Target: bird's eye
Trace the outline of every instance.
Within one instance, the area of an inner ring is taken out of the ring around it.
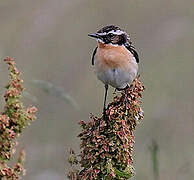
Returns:
[[[114,36],[114,34],[110,33],[108,34],[109,38],[115,37]]]

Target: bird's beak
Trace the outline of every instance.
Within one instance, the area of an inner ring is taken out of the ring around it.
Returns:
[[[99,34],[95,33],[91,33],[93,34],[88,34],[88,36],[95,38],[100,38]]]

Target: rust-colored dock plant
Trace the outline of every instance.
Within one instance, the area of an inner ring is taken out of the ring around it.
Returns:
[[[17,180],[25,173],[23,165],[25,158],[25,154],[24,150],[21,150],[15,164],[11,166],[9,162],[13,157],[14,153],[16,152],[17,138],[22,132],[25,127],[29,125],[31,121],[35,120],[35,114],[37,110],[36,107],[32,107],[24,108],[23,104],[21,100],[23,88],[22,84],[23,80],[19,78],[20,73],[15,65],[15,61],[11,58],[8,57],[3,60],[9,65],[10,76],[10,80],[6,87],[6,91],[4,96],[5,100],[5,106],[3,111],[0,115],[0,179],[13,180]]]
[[[70,156],[69,161],[73,169],[68,174],[69,179],[74,180],[101,180],[99,179],[108,180],[126,180],[130,178],[135,175],[133,164],[133,154],[135,139],[134,135],[134,131],[136,127],[142,120],[144,115],[143,111],[141,107],[141,100],[144,87],[138,76],[131,85],[128,89],[122,91],[120,96],[116,95],[111,103],[109,104],[105,114],[101,117],[96,117],[92,114],[89,122],[81,121],[80,124],[82,131],[78,136],[81,140],[81,153],[77,156],[72,149],[70,152]]]

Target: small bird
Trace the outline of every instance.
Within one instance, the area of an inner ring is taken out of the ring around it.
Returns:
[[[131,42],[130,37],[127,33],[117,26],[113,25],[107,25],[96,32],[98,33],[88,34],[89,36],[96,39],[98,44],[94,50],[92,56],[92,65],[93,65],[98,79],[102,81],[105,85],[104,108],[104,114],[106,110],[106,101],[108,89],[109,85],[119,90],[123,90],[130,86],[133,81],[137,75],[139,59],[138,54]]]

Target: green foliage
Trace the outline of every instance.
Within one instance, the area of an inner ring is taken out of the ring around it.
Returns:
[[[159,176],[159,166],[158,157],[158,153],[159,149],[158,144],[155,140],[153,140],[152,145],[150,148],[152,161],[153,167],[154,179],[157,180],[158,180]]]

